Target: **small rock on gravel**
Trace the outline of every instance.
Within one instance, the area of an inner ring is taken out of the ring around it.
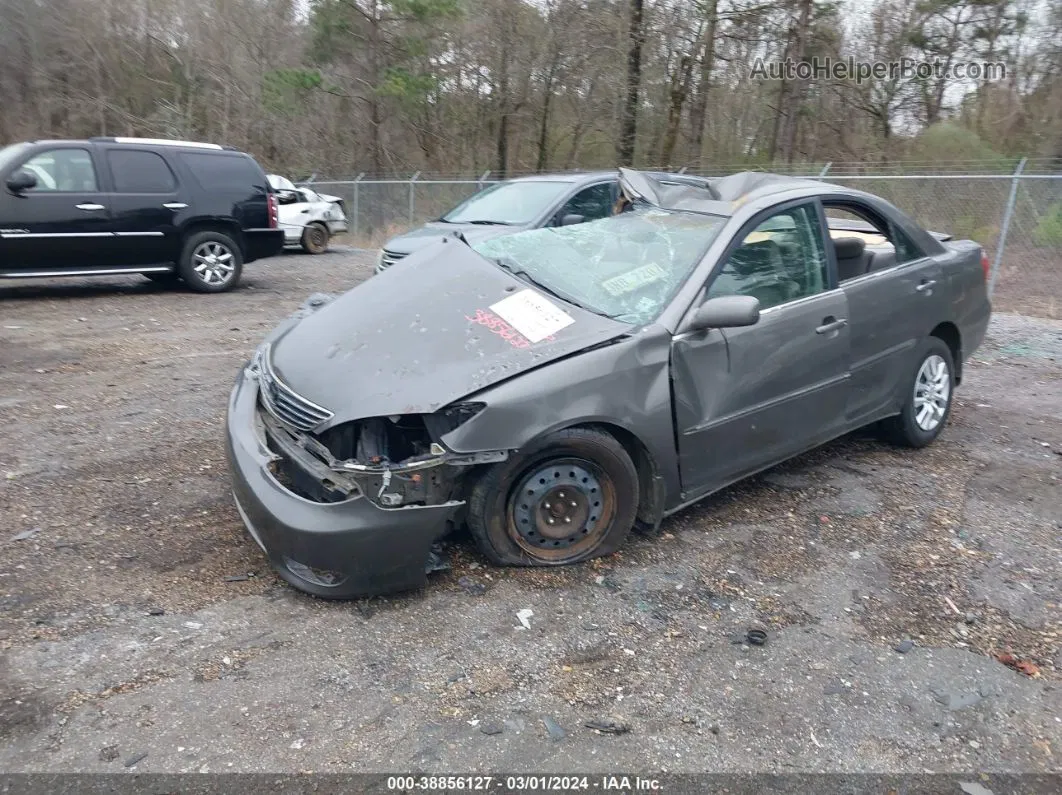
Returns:
[[[551,739],[558,741],[566,737],[566,731],[551,717],[547,716],[542,719],[542,721]]]
[[[905,654],[909,652],[915,645],[913,641],[909,639],[905,639],[896,646],[894,648],[895,651],[901,654]]]
[[[466,576],[464,576],[458,579],[458,585],[469,594],[474,595],[483,595],[487,590],[486,585],[476,579]]]
[[[480,728],[481,733],[490,736],[501,734],[504,729],[502,725],[497,723],[489,722],[482,725]]]
[[[119,750],[117,745],[110,745],[100,749],[99,756],[101,761],[109,762],[118,758],[119,754]]]

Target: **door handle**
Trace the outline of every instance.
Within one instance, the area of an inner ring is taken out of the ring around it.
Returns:
[[[184,209],[188,207],[187,203],[179,202],[170,202],[162,204],[164,208],[174,210]]]
[[[847,325],[847,318],[836,319],[831,316],[829,316],[823,319],[823,324],[816,328],[816,333],[821,335],[824,334],[841,329]]]
[[[924,292],[931,289],[937,282],[934,280],[923,280],[915,289],[919,292]]]
[[[75,205],[77,209],[84,211],[95,211],[104,210],[105,208],[103,205],[94,203],[84,203]]]

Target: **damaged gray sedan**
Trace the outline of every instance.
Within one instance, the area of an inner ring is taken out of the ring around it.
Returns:
[[[667,184],[644,172],[619,170],[626,205],[609,217],[577,225],[533,230],[470,245],[458,234],[432,244],[338,297],[317,296],[270,334],[237,378],[228,406],[227,436],[234,494],[241,516],[277,571],[298,589],[326,597],[355,597],[422,586],[434,543],[454,527],[466,524],[484,556],[501,565],[563,565],[614,552],[634,527],[653,532],[665,516],[727,485],[861,426],[877,423],[894,441],[918,448],[934,440],[946,423],[964,360],[980,345],[990,316],[984,254],[977,244],[926,231],[879,197],[822,182],[744,173],[694,186]]]

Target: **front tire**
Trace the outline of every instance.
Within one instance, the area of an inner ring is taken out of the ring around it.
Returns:
[[[325,253],[328,249],[329,243],[329,232],[326,226],[320,223],[314,222],[307,225],[304,229],[301,239],[301,246],[308,253],[312,255],[317,255]]]
[[[881,428],[888,440],[901,446],[916,448],[925,447],[937,438],[943,429],[949,417],[953,400],[955,383],[955,366],[951,350],[944,341],[936,337],[929,337],[924,341],[913,372],[906,381],[904,405],[901,414],[882,421]]]
[[[178,265],[178,272],[189,288],[198,292],[215,293],[231,290],[239,283],[243,262],[242,252],[236,242],[227,234],[216,231],[203,231],[191,235],[185,242]]]
[[[573,428],[550,434],[503,463],[492,466],[473,487],[469,503],[468,526],[482,554],[498,565],[539,566],[566,565],[613,553],[629,535],[638,510],[639,483],[636,467],[622,445],[610,434],[584,428]]]

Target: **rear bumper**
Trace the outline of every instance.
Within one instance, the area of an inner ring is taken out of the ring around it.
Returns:
[[[257,417],[258,381],[245,370],[240,373],[230,397],[227,419],[227,446],[234,499],[248,531],[264,551],[278,574],[297,589],[326,598],[349,598],[375,595],[423,587],[426,580],[425,568],[434,542],[448,531],[452,518],[464,503],[456,502],[443,505],[381,508],[360,495],[338,503],[315,503],[288,490],[273,475],[269,467],[276,455],[268,448]],[[325,578],[310,568],[332,573]]]
[[[249,229],[244,231],[245,250],[244,255],[245,263],[274,256],[282,251],[284,244],[284,231],[280,229]]]
[[[348,222],[344,219],[340,220],[331,220],[327,222],[327,225],[331,234],[333,235],[345,233],[348,231]]]

